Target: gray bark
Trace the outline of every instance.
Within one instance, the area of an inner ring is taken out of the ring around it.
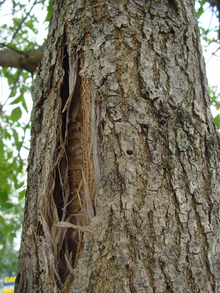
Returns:
[[[194,1],[131,1],[54,1],[53,13],[48,40],[40,69],[32,89],[34,108],[32,119],[32,135],[24,222],[15,292],[212,292],[220,292],[220,261],[219,188],[219,138],[210,112],[204,63],[199,40],[199,34],[194,9]]]

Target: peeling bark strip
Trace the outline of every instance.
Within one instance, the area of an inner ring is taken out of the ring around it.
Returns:
[[[50,180],[45,193],[50,196],[51,203],[48,207],[48,197],[43,198],[43,220],[39,221],[46,243],[50,242],[52,244],[51,253],[56,264],[53,268],[53,272],[58,289],[63,292],[67,292],[73,280],[73,268],[76,266],[78,258],[83,248],[83,233],[89,233],[93,234],[92,230],[85,227],[95,215],[94,188],[94,170],[92,157],[91,120],[91,96],[88,80],[79,76],[79,71],[82,66],[83,53],[78,57],[78,53],[73,54],[75,57],[69,60],[68,53],[68,47],[66,45],[63,52],[63,67],[60,85],[57,109],[58,109],[57,117],[56,146],[51,154],[52,167],[50,171],[53,183]],[[51,261],[49,256],[44,254],[45,262],[45,266]],[[49,233],[45,236],[45,228]]]
[[[219,138],[210,113],[204,65],[199,42],[199,37],[193,1],[88,1],[79,0],[75,1],[55,1],[49,36],[40,70],[33,86],[34,111],[32,117],[32,134],[25,213],[16,285],[16,292],[216,292],[220,292],[220,282],[219,169]]]

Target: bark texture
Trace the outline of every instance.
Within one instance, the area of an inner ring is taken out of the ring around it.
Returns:
[[[40,69],[32,88],[34,107],[32,118],[32,135],[24,222],[15,292],[173,292],[220,292],[220,281],[219,160],[220,155],[219,140],[210,111],[204,63],[199,42],[199,34],[192,0],[171,1],[120,0],[116,1],[56,0],[54,4],[49,36]]]

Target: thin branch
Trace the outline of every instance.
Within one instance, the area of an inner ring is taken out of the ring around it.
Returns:
[[[20,147],[16,150],[18,150],[18,154],[19,158],[23,161],[21,157],[20,151],[21,153],[21,148],[22,148],[25,141],[26,132],[30,125],[30,120],[26,125],[24,129],[24,135],[22,140],[21,143]]]
[[[213,18],[214,14],[214,9],[212,7],[211,11],[212,9],[212,12],[209,24],[207,31],[209,31]]]
[[[38,1],[36,0],[35,0],[32,6],[29,11],[26,15],[22,20],[18,26],[15,32],[12,37],[11,42],[12,43],[17,35],[23,24],[29,16],[32,10],[37,3],[38,5]]]
[[[6,0],[4,0],[0,2],[0,6],[4,4]]]
[[[215,52],[211,53],[211,57],[209,59],[206,63],[206,64],[210,61],[213,56],[215,56],[215,54],[220,50],[220,46]]]

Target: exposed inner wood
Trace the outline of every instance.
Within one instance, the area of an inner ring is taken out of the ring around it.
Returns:
[[[56,172],[55,186],[53,196],[57,211],[59,221],[73,224],[77,226],[83,227],[89,224],[90,220],[94,215],[94,174],[91,138],[92,134],[91,127],[91,95],[88,81],[78,75],[76,81],[73,97],[66,111],[62,112],[62,127],[60,127],[60,144],[57,149],[58,151],[58,162]],[[58,269],[62,283],[67,280],[71,270],[75,266],[83,248],[83,233],[78,229],[66,229],[61,233],[59,241],[61,241],[60,250],[58,253]],[[68,55],[65,51],[64,63],[65,71],[64,81],[61,90],[61,96],[62,102],[61,109],[64,108],[70,94],[68,91]],[[79,61],[79,65],[82,69],[82,61]]]

